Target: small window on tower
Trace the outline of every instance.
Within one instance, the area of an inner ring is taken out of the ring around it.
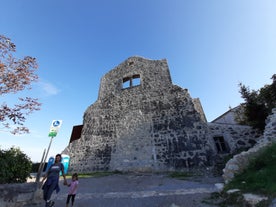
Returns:
[[[134,75],[132,78],[132,86],[136,86],[140,85],[140,75]]]
[[[123,78],[123,83],[122,88],[124,89],[133,87],[138,86],[141,84],[140,81],[140,76],[141,75],[137,74],[130,77],[127,77]]]
[[[124,78],[123,79],[123,90],[125,88],[129,88],[130,86],[130,78],[128,77]]]

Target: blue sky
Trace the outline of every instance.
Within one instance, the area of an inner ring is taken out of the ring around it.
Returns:
[[[57,136],[53,140],[49,155],[54,155],[62,151],[68,144],[73,126],[82,124],[82,116],[87,107],[97,100],[100,80],[103,75],[131,56],[140,56],[151,59],[167,59],[173,83],[183,88],[187,88],[193,98],[200,98],[207,120],[211,121],[232,107],[236,106],[243,101],[240,96],[238,84],[241,82],[253,89],[258,89],[266,84],[272,84],[271,77],[276,71],[276,0],[192,0],[81,0],[77,1],[67,0],[35,0],[9,0],[1,2],[0,25],[0,33],[12,39],[17,47],[16,57],[22,57],[26,55],[36,57],[39,64],[39,82],[35,83],[32,90],[28,91],[28,95],[38,98],[43,103],[41,110],[30,115],[26,123],[32,132],[28,135],[14,136],[0,130],[1,149],[7,149],[13,146],[19,147],[35,162],[40,161],[44,149],[48,147],[50,140],[48,133],[52,120],[61,119],[63,123]],[[1,101],[11,102],[16,95],[1,96]]]

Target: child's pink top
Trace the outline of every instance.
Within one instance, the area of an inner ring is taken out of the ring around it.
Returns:
[[[72,195],[76,194],[77,190],[77,187],[79,183],[76,179],[75,181],[73,181],[70,183],[69,190],[68,194],[71,195]]]

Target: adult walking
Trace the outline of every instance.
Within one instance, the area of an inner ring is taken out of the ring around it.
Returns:
[[[50,200],[51,198],[52,193],[56,190],[56,192],[57,194],[60,190],[59,183],[60,171],[64,179],[64,185],[67,185],[67,181],[64,172],[64,166],[61,162],[62,156],[61,158],[61,154],[57,154],[55,157],[55,161],[54,164],[51,165],[46,173],[46,174],[42,180],[43,187],[42,185],[43,193],[43,198],[45,201],[45,205],[46,207],[50,207],[54,205],[54,202]],[[46,181],[43,185],[43,183],[46,179]]]

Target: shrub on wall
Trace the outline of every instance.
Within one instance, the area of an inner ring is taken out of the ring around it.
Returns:
[[[9,183],[21,183],[26,182],[27,179],[30,175],[32,164],[32,163],[29,157],[25,154],[18,148],[13,147],[7,150],[1,150],[0,148],[0,184]]]

